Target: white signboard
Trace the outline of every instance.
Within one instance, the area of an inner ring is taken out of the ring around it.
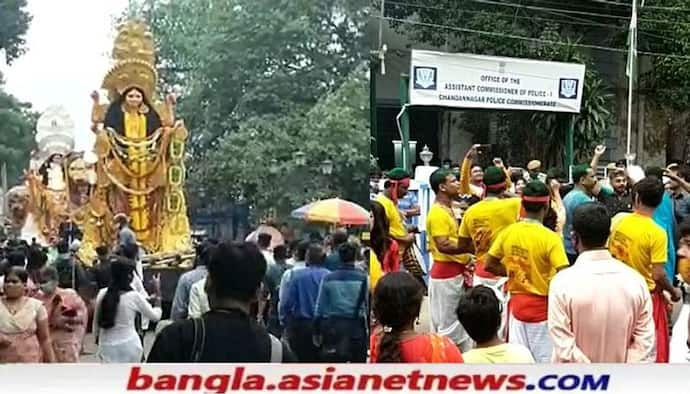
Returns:
[[[461,108],[480,108],[580,113],[584,80],[585,66],[581,64],[550,62],[522,59],[413,50],[411,56],[410,85],[409,101],[411,105],[419,105]]]

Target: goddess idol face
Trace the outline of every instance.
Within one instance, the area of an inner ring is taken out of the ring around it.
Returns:
[[[128,90],[125,96],[125,101],[127,108],[132,109],[138,109],[143,102],[143,96],[142,92],[135,88]]]

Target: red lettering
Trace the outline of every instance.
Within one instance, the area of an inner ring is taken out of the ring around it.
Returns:
[[[372,382],[372,386],[368,388],[371,390],[380,390],[382,383],[383,379],[381,375],[360,375],[359,382],[357,390],[366,390],[368,382]]]
[[[403,388],[407,378],[403,375],[389,375],[384,379],[383,386],[385,390],[400,390]]]
[[[180,375],[179,379],[178,390],[200,390],[203,383],[203,379],[201,375],[191,375],[183,374],[185,375]],[[188,386],[191,382],[191,388]]]
[[[226,393],[229,385],[230,375],[210,375],[206,380],[204,385],[206,390],[214,391],[218,394]]]
[[[235,374],[233,375],[233,379],[231,387],[232,387],[232,391],[238,391],[240,390],[243,377],[244,373],[244,367],[238,367],[236,368],[235,369]]]
[[[127,386],[127,390],[133,391],[134,390],[147,390],[152,386],[153,382],[153,377],[149,375],[140,373],[141,369],[140,367],[132,367],[129,378]]]
[[[477,390],[484,390],[487,386],[491,390],[497,390],[502,388],[504,382],[508,377],[505,375],[497,375],[473,375],[474,387]]]
[[[506,390],[521,390],[525,387],[526,383],[526,376],[524,375],[511,375],[508,379],[508,383],[509,383],[506,388]]]
[[[300,389],[300,377],[297,375],[286,375],[281,378],[281,381],[278,385],[278,389],[282,391],[287,390],[294,391]]]
[[[425,375],[424,384],[424,390],[445,390],[447,385],[448,377],[444,375]],[[439,381],[435,387],[434,385],[435,381]]]
[[[246,379],[242,384],[242,390],[264,390],[265,378],[261,375],[248,375]]]
[[[154,389],[163,391],[170,390],[176,390],[177,377],[173,375],[162,375],[157,378],[155,383],[153,386]],[[202,378],[199,376],[200,380]]]
[[[472,381],[472,377],[468,375],[456,375],[451,378],[449,384],[449,388],[452,390],[466,390],[470,388]]]
[[[420,370],[413,370],[408,376],[408,389],[411,390],[419,390],[423,389],[419,386],[419,380],[422,379],[423,375],[422,375]]]
[[[351,375],[339,375],[336,380],[333,386],[333,390],[354,390],[356,380],[355,376]]]
[[[331,373],[335,371],[335,368],[331,367],[330,367],[326,369],[326,373],[327,372],[324,376],[323,382],[321,385],[321,389],[324,390],[330,390],[331,388],[332,383],[333,379],[333,375]]]
[[[301,388],[301,390],[316,390],[320,389],[321,379],[320,381],[321,376],[319,375],[307,375],[304,379]]]

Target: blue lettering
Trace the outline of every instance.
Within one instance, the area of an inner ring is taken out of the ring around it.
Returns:
[[[538,385],[540,390],[545,390],[549,391],[557,389],[558,375],[546,375],[539,380]],[[548,380],[549,381],[556,381],[556,385],[547,385]]]
[[[558,388],[562,390],[572,390],[580,386],[580,377],[576,375],[566,375],[562,377],[561,377],[558,382]]]
[[[592,375],[585,375],[582,381],[581,390],[600,391],[606,391],[608,388],[610,375],[601,375],[597,378]]]

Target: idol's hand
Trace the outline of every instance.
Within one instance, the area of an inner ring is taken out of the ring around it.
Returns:
[[[96,105],[100,104],[99,103],[99,98],[100,100],[99,94],[98,92],[94,90],[91,94],[90,96]]]
[[[171,106],[175,106],[177,102],[176,99],[176,95],[175,97],[174,93],[169,93],[166,97],[166,103]]]

